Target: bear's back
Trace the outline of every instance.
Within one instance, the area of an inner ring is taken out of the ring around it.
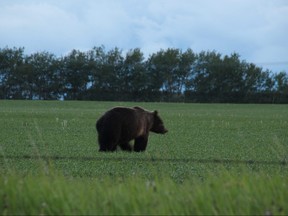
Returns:
[[[109,110],[105,113],[103,115],[97,122],[97,124],[100,127],[104,126],[106,124],[116,124],[122,122],[130,122],[135,120],[136,118],[137,120],[137,112],[133,108],[123,107],[115,107]]]

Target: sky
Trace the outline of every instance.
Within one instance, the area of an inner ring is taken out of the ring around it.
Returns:
[[[27,54],[38,52],[47,51],[59,56],[65,55],[74,49],[86,51],[96,46],[104,45],[107,50],[117,47],[122,49],[124,53],[131,49],[140,48],[146,57],[162,49],[173,48],[178,48],[184,51],[189,48],[198,53],[202,51],[215,51],[225,55],[229,55],[235,52],[239,54],[241,59],[255,64],[263,68],[277,72],[284,71],[288,72],[288,0],[282,0],[0,0],[0,48],[11,47],[24,47]]]

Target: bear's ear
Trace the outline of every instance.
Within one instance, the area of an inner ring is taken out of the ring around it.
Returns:
[[[156,110],[152,113],[154,113],[154,115],[158,115],[158,111]]]

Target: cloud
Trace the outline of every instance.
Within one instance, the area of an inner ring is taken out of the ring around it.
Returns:
[[[118,47],[125,50],[138,47],[147,55],[169,47],[185,49],[190,48],[197,52],[204,50],[215,50],[223,54],[229,54],[233,52],[239,53],[244,60],[255,62],[287,62],[288,50],[288,43],[286,37],[288,30],[288,2],[284,0],[265,1],[259,0],[222,0],[218,1],[210,0],[180,0],[176,1],[172,0],[80,0],[11,0],[0,3],[0,47],[9,46],[24,46],[27,52],[32,52],[45,50],[59,55],[64,54],[74,49],[86,50],[102,44],[108,48]],[[281,70],[287,70],[287,64],[281,66]]]
[[[77,17],[70,13],[68,13],[55,6],[44,3],[38,4],[20,4],[12,5],[1,11],[0,19],[1,39],[1,43],[5,43],[10,46],[25,46],[30,50],[36,49],[33,51],[44,50],[60,52],[66,47],[73,46],[73,41],[77,38],[83,37],[82,30],[82,26]]]

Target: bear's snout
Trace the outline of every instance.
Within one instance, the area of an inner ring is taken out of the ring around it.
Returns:
[[[168,132],[168,130],[166,128],[162,127],[158,128],[152,128],[151,131],[155,133],[162,134],[164,134]]]

